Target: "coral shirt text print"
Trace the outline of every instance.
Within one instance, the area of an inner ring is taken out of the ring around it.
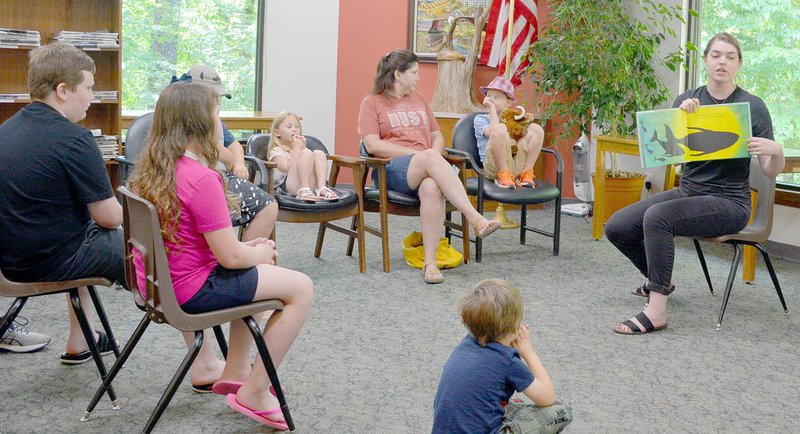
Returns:
[[[404,128],[408,128],[410,127],[415,128],[421,125],[428,125],[429,121],[427,113],[423,110],[409,110],[402,108],[397,108],[386,113],[392,129]]]

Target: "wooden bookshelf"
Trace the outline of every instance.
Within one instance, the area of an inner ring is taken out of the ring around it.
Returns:
[[[49,43],[52,36],[62,30],[85,32],[103,30],[120,34],[119,41],[121,45],[122,15],[121,0],[1,0],[0,5],[0,27],[29,30],[35,30],[40,33],[42,45]],[[0,93],[27,93],[27,79],[28,57],[31,48],[0,48]],[[96,66],[94,89],[98,91],[116,91],[121,99],[121,48],[84,49],[94,61]],[[121,100],[93,102],[84,120],[78,123],[90,129],[101,129],[103,134],[120,136]],[[0,124],[31,102],[27,99],[19,99],[11,102],[6,101],[0,102]],[[112,184],[116,189],[117,181],[117,165],[112,162],[106,162]],[[122,150],[118,138],[119,154]]]

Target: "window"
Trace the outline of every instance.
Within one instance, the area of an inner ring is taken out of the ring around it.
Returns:
[[[707,41],[715,34],[722,31],[729,31],[741,41],[743,52],[743,65],[737,76],[737,84],[752,94],[760,96],[768,106],[772,119],[776,141],[783,144],[785,149],[800,149],[800,67],[800,15],[800,11],[795,0],[702,0],[700,7],[700,30],[699,40],[695,41],[701,53]],[[779,187],[800,190],[800,173],[785,173],[778,177]],[[700,66],[696,86],[706,82],[705,71]]]
[[[124,110],[140,110],[153,109],[159,93],[169,82],[173,75],[180,76],[196,64],[207,64],[218,71],[228,92],[232,95],[232,100],[222,99],[222,110],[257,110],[260,62],[258,37],[261,33],[259,15],[264,0],[124,0],[123,4],[122,33],[123,45],[122,106]]]

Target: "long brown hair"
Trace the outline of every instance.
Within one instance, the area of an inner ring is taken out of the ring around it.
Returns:
[[[206,162],[211,170],[215,170],[219,155],[216,145],[217,129],[215,114],[219,104],[217,95],[208,87],[201,84],[184,81],[179,81],[169,85],[161,92],[154,111],[153,122],[144,147],[138,159],[131,183],[131,187],[138,195],[154,204],[160,215],[161,231],[164,239],[179,245],[179,241],[176,237],[177,226],[181,218],[181,204],[177,195],[175,173],[176,161],[185,154],[188,145],[193,142],[200,144],[201,153],[198,157]],[[229,208],[235,209],[239,207],[226,192]]]
[[[391,89],[395,81],[394,74],[395,71],[404,72],[410,68],[416,63],[420,63],[418,57],[411,51],[404,49],[396,49],[382,57],[378,64],[374,85],[372,91],[375,94],[381,95]]]

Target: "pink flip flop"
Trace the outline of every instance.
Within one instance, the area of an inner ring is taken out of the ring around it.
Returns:
[[[242,386],[243,382],[239,381],[227,380],[220,380],[213,384],[211,391],[215,394],[226,396],[229,394],[236,394],[241,386]]]
[[[281,408],[276,408],[271,410],[261,411],[256,411],[245,406],[238,402],[235,394],[227,394],[227,404],[234,410],[242,414],[267,426],[283,431],[288,430],[288,424],[284,421],[275,421],[267,418],[267,416],[278,415],[282,414]]]

